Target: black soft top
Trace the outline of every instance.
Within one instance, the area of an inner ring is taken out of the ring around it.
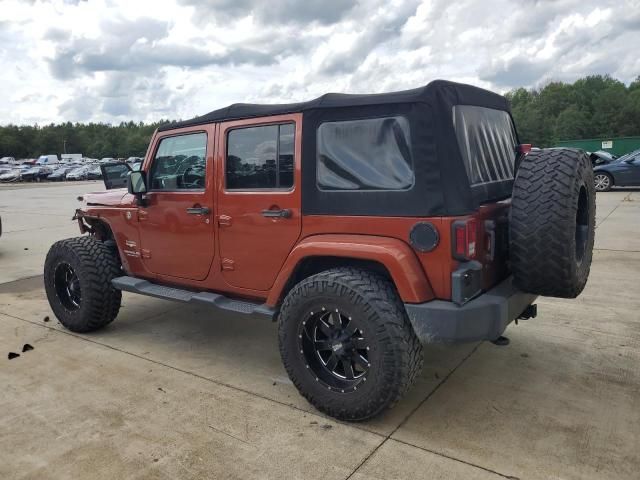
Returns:
[[[310,110],[369,106],[389,104],[424,103],[436,104],[439,97],[445,97],[450,100],[444,103],[478,105],[501,110],[509,110],[507,100],[502,96],[474,86],[442,80],[434,80],[426,85],[418,88],[408,90],[375,94],[354,94],[328,93],[310,101],[285,104],[261,104],[237,103],[188,120],[162,125],[158,130],[163,131],[217,122],[301,112]]]
[[[302,142],[302,210],[304,215],[362,215],[417,216],[465,215],[472,212],[483,203],[510,197],[513,180],[513,154],[517,136],[505,97],[477,87],[436,79],[425,86],[405,91],[376,94],[327,94],[307,102],[273,105],[251,104],[235,104],[192,119],[162,126],[158,130],[163,131],[218,122],[303,112]],[[366,119],[404,117],[408,123],[406,162],[415,171],[414,184],[406,190],[353,190],[329,191],[318,187],[318,129],[326,123]],[[495,161],[492,156],[504,163],[502,171],[507,173],[497,181],[478,183],[474,177],[475,168]],[[457,106],[482,108],[457,119],[453,116]],[[500,122],[487,112],[507,112],[507,122],[503,114]],[[464,149],[460,145],[457,133],[472,133],[463,139]]]

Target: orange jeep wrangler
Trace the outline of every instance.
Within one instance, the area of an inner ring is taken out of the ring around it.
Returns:
[[[520,142],[505,97],[468,85],[437,81],[409,91],[369,95],[327,94],[309,102],[275,105],[236,104],[193,119],[160,127],[154,134],[140,171],[133,171],[125,164],[102,165],[107,191],[87,194],[75,215],[83,236],[54,243],[45,259],[44,278],[49,304],[62,324],[73,332],[89,332],[105,326],[117,317],[123,291],[215,307],[237,313],[265,316],[278,322],[280,352],[287,372],[300,393],[321,411],[340,419],[357,421],[373,417],[396,403],[414,382],[421,368],[423,344],[506,340],[501,335],[511,320],[536,316],[536,295],[575,298],[584,288],[590,268],[594,235],[595,195],[591,161],[582,151],[567,149],[531,150]]]

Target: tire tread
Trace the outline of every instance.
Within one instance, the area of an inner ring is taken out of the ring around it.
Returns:
[[[392,283],[386,278],[374,272],[352,267],[341,267],[328,270],[309,277],[295,286],[285,298],[280,312],[279,323],[280,352],[285,368],[295,386],[306,399],[319,410],[335,418],[352,421],[361,421],[376,416],[384,410],[393,407],[415,382],[421,370],[423,362],[422,347],[411,326],[402,303]],[[343,296],[350,296],[353,301],[361,303],[369,314],[368,319],[375,326],[377,338],[385,344],[384,367],[384,384],[378,393],[356,404],[345,405],[346,398],[341,401],[332,401],[324,394],[317,395],[309,390],[298,376],[292,363],[300,360],[296,352],[287,351],[287,337],[290,333],[288,322],[295,320],[290,317],[290,312],[297,303],[317,293],[319,291],[335,292]]]
[[[511,266],[515,285],[524,291],[547,296],[574,298],[581,293],[586,283],[590,267],[595,229],[595,192],[591,162],[583,151],[575,149],[549,149],[533,152],[526,156],[519,167],[514,184],[511,207],[510,236],[510,250]],[[590,219],[586,250],[581,265],[577,265],[575,259],[575,219],[579,193],[582,186],[586,187]]]
[[[111,280],[121,274],[120,262],[116,252],[102,242],[90,236],[82,236],[59,241],[53,244],[48,253],[45,262],[45,287],[50,304],[60,322],[68,329],[75,332],[84,333],[97,330],[112,322],[118,314],[121,304],[121,291],[114,288],[111,284]],[[64,308],[57,298],[52,281],[53,269],[58,258],[74,259],[81,271],[76,272],[85,281],[82,287],[84,304],[79,313],[73,314]]]

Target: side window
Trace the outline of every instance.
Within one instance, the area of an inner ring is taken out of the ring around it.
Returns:
[[[477,185],[500,181],[510,180],[514,178],[517,139],[512,120],[509,114],[505,111],[470,105],[454,105],[453,110],[454,126],[460,150],[471,185]]]
[[[282,124],[242,128],[229,131],[227,135],[226,178],[226,189],[231,190],[262,189],[288,189],[293,186],[294,158],[294,140],[295,128],[294,124]]]
[[[187,189],[204,189],[205,185],[206,147],[207,136],[205,132],[168,137],[161,140],[151,167],[150,176],[150,190],[164,190],[171,191]]]
[[[317,130],[317,185],[320,190],[342,191],[365,190],[408,190],[414,185],[414,177],[409,125],[405,117],[385,117],[347,121],[322,123]]]

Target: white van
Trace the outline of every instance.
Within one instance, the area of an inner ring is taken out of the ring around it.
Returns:
[[[77,154],[61,154],[61,162],[65,163],[82,162],[83,160],[83,155],[81,154],[75,153]]]
[[[53,154],[50,154],[46,155],[42,155],[37,159],[36,164],[39,165],[47,165],[56,164],[60,163],[57,155]]]

